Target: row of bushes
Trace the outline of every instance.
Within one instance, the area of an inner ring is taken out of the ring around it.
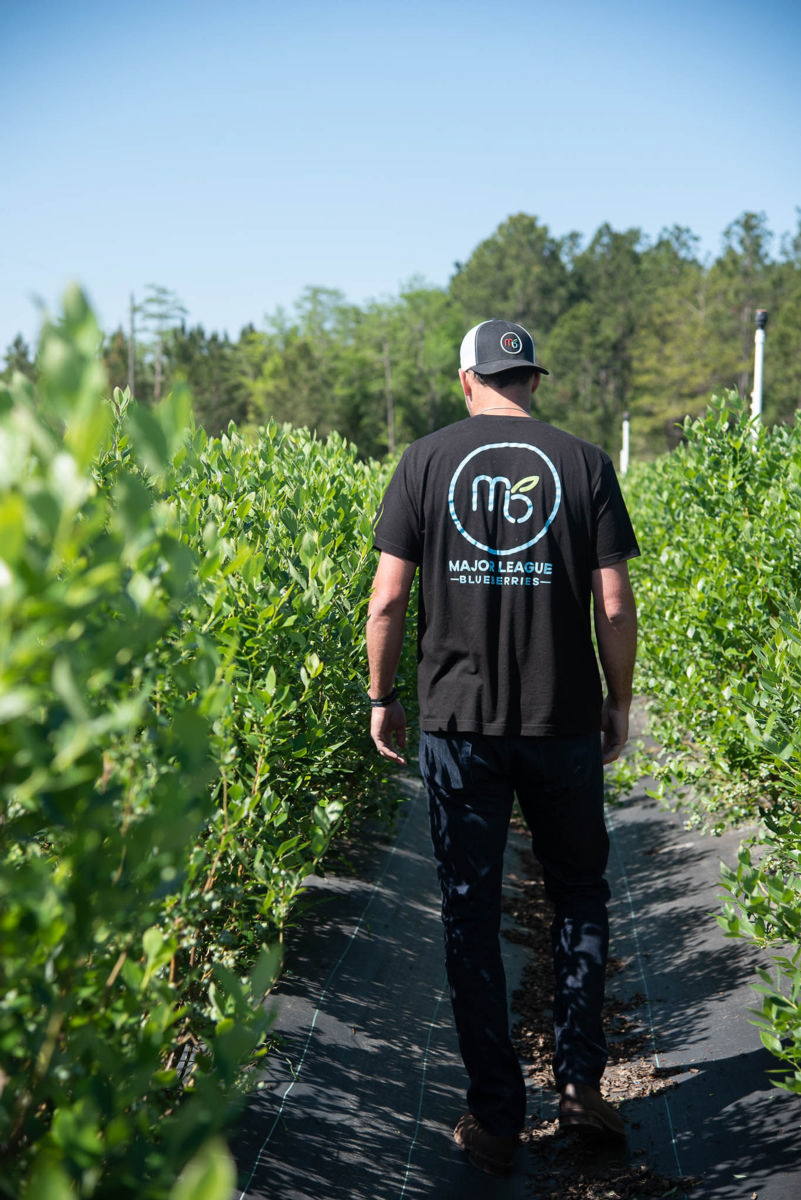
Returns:
[[[99,331],[81,293],[69,293],[62,321],[44,330],[37,386],[18,375],[0,399],[0,1195],[46,1200],[80,1196],[229,1200],[234,1170],[221,1135],[233,1118],[249,1070],[264,1055],[270,1020],[264,1000],[279,967],[283,934],[304,877],[320,867],[333,838],[367,813],[389,816],[394,803],[369,740],[361,631],[371,581],[371,518],[386,479],[377,465],[361,463],[347,444],[271,426],[247,443],[234,430],[218,441],[190,428],[187,398],[175,393],[157,412],[140,408],[118,391],[110,404],[96,356]]]
[[[0,1194],[34,1200],[105,1196],[229,1200],[234,1170],[221,1135],[233,1119],[250,1070],[264,1054],[270,1019],[263,1000],[280,965],[281,942],[304,878],[322,864],[334,837],[366,814],[391,815],[394,803],[367,735],[362,630],[372,573],[370,520],[386,481],[386,469],[360,462],[347,444],[270,426],[246,441],[234,429],[217,441],[189,428],[188,399],[177,392],[155,413],[117,392],[109,404],[96,358],[98,328],[80,293],[72,292],[61,323],[44,330],[37,386],[18,376],[0,399]],[[705,419],[688,423],[678,452],[629,476],[629,492],[645,554],[635,568],[643,631],[639,687],[652,697],[660,787],[684,792],[694,820],[718,827],[733,820],[759,820],[759,845],[747,844],[724,882],[732,897],[723,919],[728,932],[772,946],[777,976],[761,977],[763,1038],[785,1060],[780,1082],[801,1091],[801,722],[801,555],[801,426],[754,431],[736,397],[714,401]]]
[[[679,795],[691,822],[717,831],[731,824],[755,823],[757,832],[742,844],[737,868],[724,873],[723,884],[730,897],[721,921],[728,934],[751,939],[771,950],[775,971],[760,973],[761,1010],[759,1020],[764,1043],[782,1060],[776,1082],[801,1092],[801,549],[801,424],[763,428],[751,422],[744,401],[732,394],[712,400],[705,418],[685,422],[683,443],[675,453],[633,471],[626,484],[644,554],[634,569],[643,633],[639,658],[639,688],[650,700],[651,730],[660,749],[654,769],[661,795]]]

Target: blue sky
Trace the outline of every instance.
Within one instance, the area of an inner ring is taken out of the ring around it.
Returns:
[[[703,254],[717,254],[723,229],[743,211],[764,211],[776,235],[795,230],[801,191],[801,4],[786,0],[763,6],[740,0],[665,0],[661,3],[513,0],[494,6],[472,0],[287,2],[140,0],[136,5],[92,0],[0,0],[0,358],[17,332],[33,341],[40,319],[36,296],[53,312],[68,281],[83,283],[107,332],[126,322],[129,294],[143,299],[148,283],[169,287],[188,309],[188,322],[235,337],[248,321],[259,326],[278,305],[290,308],[307,284],[338,288],[355,303],[393,295],[414,276],[439,286],[510,213],[533,213],[558,236],[576,230],[589,238],[603,221],[655,237],[664,226],[687,225],[700,237]]]

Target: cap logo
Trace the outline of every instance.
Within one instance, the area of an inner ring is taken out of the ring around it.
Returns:
[[[501,338],[500,344],[503,351],[509,354],[518,354],[522,348],[522,342],[519,336],[513,332],[506,332]]]

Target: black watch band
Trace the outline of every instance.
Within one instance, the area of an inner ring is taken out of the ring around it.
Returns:
[[[386,707],[395,701],[399,698],[398,686],[394,686],[388,694],[379,698],[368,697],[372,708]]]

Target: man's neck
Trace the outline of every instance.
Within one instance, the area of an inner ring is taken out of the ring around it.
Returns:
[[[488,388],[483,388],[478,394],[474,391],[471,401],[470,410],[471,416],[490,415],[504,415],[520,417],[530,417],[530,396],[520,397],[519,393],[515,395],[507,394]]]

